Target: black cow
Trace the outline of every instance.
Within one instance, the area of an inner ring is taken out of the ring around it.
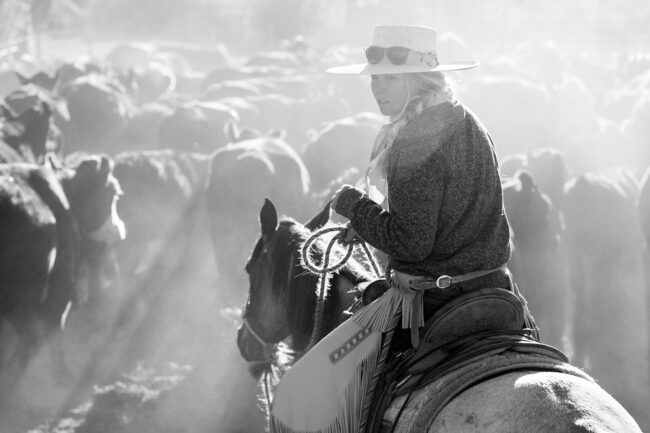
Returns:
[[[150,150],[159,149],[159,130],[163,120],[167,119],[173,115],[174,109],[166,104],[154,102],[142,105],[136,108],[123,131],[116,140],[112,148],[116,154],[123,151]]]
[[[59,89],[78,78],[93,74],[99,74],[103,73],[102,67],[99,64],[82,59],[78,59],[73,61],[64,63],[57,67],[54,76],[56,81],[55,84],[55,89]]]
[[[207,155],[164,150],[122,152],[115,157],[115,175],[123,189],[123,194],[118,203],[118,211],[125,224],[127,236],[114,250],[122,285],[104,295],[103,309],[106,316],[114,314],[128,327],[133,326],[130,341],[130,348],[125,355],[123,362],[129,362],[140,356],[144,357],[156,338],[162,338],[155,324],[180,314],[183,304],[204,297],[206,289],[211,292],[216,273],[204,203],[204,188],[210,160]]]
[[[336,181],[348,171],[354,171],[356,179],[348,181],[352,184],[362,177],[369,162],[372,148],[381,126],[385,122],[380,116],[369,112],[365,112],[323,124],[321,128],[313,133],[312,137],[304,148],[301,155],[309,171],[312,191],[317,194],[324,192],[329,193],[339,186]]]
[[[58,133],[52,126],[52,119],[53,111],[50,97],[33,85],[26,85],[6,96],[1,107],[1,115],[4,121],[2,125],[2,133],[3,141],[15,150],[24,162],[42,162],[46,151],[56,151],[58,146],[56,142]],[[10,162],[8,159],[3,162]]]
[[[556,220],[554,205],[547,195],[542,192],[531,175],[526,171],[519,171],[511,178],[504,182],[503,187],[506,213],[512,229],[511,238],[513,249],[511,260],[508,264],[514,275],[516,283],[528,301],[531,311],[540,327],[540,335],[543,341],[559,348],[563,348],[563,340],[566,330],[566,311],[569,294],[566,289],[567,277],[561,250],[561,232]]]
[[[256,96],[226,98],[216,101],[227,105],[237,111],[241,125],[261,131],[270,131],[280,129],[285,131],[286,141],[296,149],[300,149],[307,139],[307,131],[311,129],[318,129],[323,123],[337,120],[350,114],[349,109],[342,101],[336,98],[326,96],[314,98],[301,98],[289,97],[279,93],[266,93]]]
[[[519,153],[548,146],[552,143],[557,143],[557,132],[553,129],[555,125],[551,119],[556,119],[552,100],[547,89],[542,85],[535,82],[512,76],[483,76],[468,83],[462,94],[463,101],[477,113],[490,131],[495,142],[498,154],[503,157],[515,153]],[[534,114],[528,113],[524,114],[519,110],[513,110],[513,107],[525,107],[534,110]]]
[[[122,85],[116,81],[103,75],[97,74],[83,75],[59,88],[59,94],[66,102],[70,120],[60,119],[59,127],[63,135],[66,153],[77,151],[115,153],[111,147],[117,138],[125,129],[133,110],[133,104]]]
[[[0,165],[0,317],[12,324],[18,336],[16,348],[4,358],[8,362],[1,366],[5,384],[9,385],[17,383],[44,340],[48,340],[52,355],[54,375],[58,379],[66,379],[71,375],[64,358],[63,349],[59,340],[71,307],[87,298],[87,294],[80,292],[79,276],[93,264],[87,252],[94,250],[93,246],[111,244],[124,238],[124,226],[116,212],[116,201],[120,192],[119,185],[112,174],[112,161],[106,157],[85,157],[76,166],[55,171],[50,167],[24,163]]]
[[[196,45],[184,43],[170,42],[158,43],[158,50],[155,54],[154,59],[169,58],[169,56],[179,56],[191,68],[196,71],[205,72],[230,64],[232,61],[231,55],[225,45],[221,44],[211,44],[208,46]]]
[[[260,137],[233,144],[218,150],[212,157],[207,192],[208,213],[219,276],[227,290],[222,293],[234,296],[230,300],[235,303],[242,302],[240,285],[246,281],[242,265],[250,252],[247,246],[254,242],[256,230],[259,225],[255,218],[247,217],[258,213],[259,204],[267,196],[298,217],[307,219],[313,208],[309,194],[309,176],[306,168],[298,153],[280,138]]]
[[[245,65],[252,67],[278,67],[284,69],[298,69],[305,66],[304,62],[297,53],[284,50],[277,51],[271,51],[259,52],[251,56],[246,60]]]
[[[529,173],[532,177],[539,191],[548,197],[553,205],[555,223],[559,232],[562,228],[562,222],[561,211],[564,200],[564,187],[571,173],[566,157],[562,151],[554,148],[541,148],[525,153],[512,154],[500,159],[499,163],[500,167],[500,171],[503,176],[512,178],[516,176],[519,171],[523,170]]]
[[[268,77],[272,75],[277,75],[281,71],[267,67],[232,66],[225,66],[224,66],[211,70],[204,75],[201,86],[204,91],[213,85],[228,81],[239,80],[243,80],[247,81],[255,78]]]
[[[567,183],[563,210],[566,226],[565,236],[569,271],[574,299],[573,304],[574,363],[584,367],[625,406],[640,414],[648,413],[644,402],[648,399],[647,378],[648,367],[647,348],[648,323],[645,312],[645,298],[642,265],[643,237],[637,207],[639,184],[635,176],[627,170],[611,170],[580,175]]]
[[[236,98],[240,97],[244,98],[249,96],[260,95],[263,91],[263,87],[250,78],[249,80],[233,80],[212,84],[206,88],[201,97],[202,100],[217,100],[227,98]]]
[[[209,156],[168,150],[122,152],[115,157],[115,175],[123,189],[124,193],[118,204],[118,210],[125,223],[128,235],[126,240],[117,247],[118,259],[122,276],[128,280],[138,277],[148,276],[151,269],[164,262],[174,267],[187,253],[187,249],[191,248],[189,235],[195,229],[203,203],[203,192],[209,164]],[[211,257],[209,264],[213,265],[214,261]]]
[[[159,148],[191,152],[210,153],[229,142],[224,128],[227,123],[232,121],[239,122],[239,116],[233,108],[218,102],[204,102],[193,101],[184,104],[176,108],[173,113],[163,118],[159,127]]]
[[[172,68],[160,62],[151,62],[144,68],[130,69],[127,73],[119,74],[121,83],[125,86],[135,105],[139,106],[148,103],[163,100],[171,96],[175,89],[176,83],[176,76]]]

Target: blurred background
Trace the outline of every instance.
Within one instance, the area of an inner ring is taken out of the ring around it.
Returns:
[[[38,49],[39,36],[45,39],[71,39],[85,42],[87,51],[92,52],[94,43],[134,40],[181,41],[205,45],[224,44],[236,55],[278,46],[282,40],[303,34],[323,46],[334,44],[365,44],[374,25],[379,22],[428,24],[437,27],[441,32],[452,31],[461,35],[473,51],[485,59],[487,55],[502,54],[523,42],[553,41],[569,53],[609,58],[613,55],[642,55],[647,45],[648,34],[645,24],[650,7],[641,0],[615,1],[580,0],[569,3],[551,1],[542,3],[531,0],[449,1],[409,1],[403,5],[391,0],[382,2],[370,0],[347,1],[253,0],[243,2],[226,0],[150,1],[109,0],[105,1],[79,0],[12,1],[6,0],[2,2],[2,40],[5,45],[15,44],[46,60],[51,54]]]
[[[46,348],[38,348],[12,392],[0,396],[0,432],[95,431],[258,432],[265,423],[257,388],[234,341],[249,288],[244,266],[259,233],[258,214],[265,197],[272,198],[280,213],[304,221],[317,212],[341,183],[353,183],[364,170],[376,133],[385,121],[378,113],[366,78],[327,76],[326,67],[363,62],[363,48],[369,44],[375,24],[419,24],[437,28],[441,60],[479,58],[480,68],[453,75],[457,97],[479,116],[493,138],[503,173],[506,208],[513,230],[514,252],[510,267],[540,326],[543,340],[563,350],[575,364],[587,371],[637,419],[643,430],[650,430],[649,293],[647,238],[650,234],[650,189],[647,185],[650,155],[650,2],[640,0],[191,0],[0,0],[0,95],[12,110],[3,111],[3,125],[14,125],[35,101],[50,106],[42,147],[72,166],[82,155],[109,154],[124,193],[117,206],[128,232],[125,242],[88,259],[77,280],[87,293],[71,310],[63,339],[72,374],[65,380],[51,372],[53,362]],[[0,330],[1,357],[21,340],[21,333],[4,322]],[[24,161],[43,163],[45,157],[32,149]],[[246,147],[223,151],[225,145],[244,142]],[[24,132],[35,126],[21,122]]]

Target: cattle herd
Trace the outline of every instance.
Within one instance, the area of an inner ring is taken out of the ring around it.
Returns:
[[[377,114],[367,82],[359,78],[327,76],[325,68],[357,58],[350,47],[319,47],[298,36],[277,49],[236,57],[223,46],[203,48],[184,44],[116,43],[105,57],[65,59],[44,66],[7,60],[0,70],[0,368],[0,431],[25,431],[68,415],[93,395],[93,385],[141,383],[130,371],[183,371],[175,393],[160,399],[156,431],[246,431],[259,431],[264,421],[256,399],[256,386],[236,352],[235,337],[248,288],[244,267],[259,232],[258,215],[265,198],[271,198],[280,212],[305,222],[320,210],[341,183],[356,183],[365,167],[377,132],[385,120]],[[615,65],[581,52],[563,52],[551,43],[524,44],[483,61],[482,67],[457,77],[456,96],[478,114],[493,136],[503,176],[505,208],[512,227],[513,256],[509,265],[540,326],[542,339],[566,352],[574,364],[589,371],[644,426],[650,429],[649,292],[650,183],[644,173],[650,165],[650,111],[648,63],[622,58]],[[449,39],[448,51],[468,50],[455,37]]]

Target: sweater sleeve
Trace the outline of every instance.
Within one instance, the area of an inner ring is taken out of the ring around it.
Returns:
[[[389,211],[385,211],[382,207],[366,197],[360,197],[352,208],[350,222],[362,239],[395,259],[405,262],[418,262],[429,256],[433,252],[438,226],[438,219],[442,203],[444,187],[444,174],[434,158],[430,155],[403,165],[397,169],[389,186]]]

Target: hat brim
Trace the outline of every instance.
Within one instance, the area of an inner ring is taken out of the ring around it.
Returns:
[[[448,71],[466,70],[478,66],[480,62],[477,60],[472,60],[468,61],[458,61],[442,63],[435,67],[424,65],[395,65],[388,63],[369,64],[367,63],[336,67],[328,68],[326,73],[345,75],[374,75],[391,74],[414,73],[439,71],[443,72]]]

